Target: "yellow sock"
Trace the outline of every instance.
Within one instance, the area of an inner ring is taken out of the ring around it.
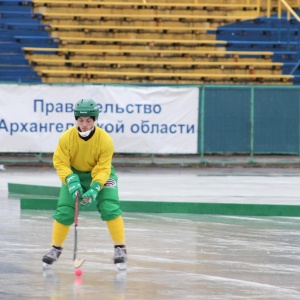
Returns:
[[[115,245],[125,245],[125,241],[124,224],[122,216],[118,216],[118,217],[112,220],[107,221],[107,226],[112,239]]]
[[[53,225],[52,238],[52,246],[62,247],[65,240],[68,234],[70,227],[71,226],[67,226],[60,223],[55,220],[54,221]]]

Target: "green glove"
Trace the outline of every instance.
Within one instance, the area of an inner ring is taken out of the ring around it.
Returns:
[[[89,205],[96,200],[97,196],[101,189],[101,184],[97,182],[93,182],[90,187],[88,191],[82,195],[83,200],[79,203],[82,205]]]
[[[66,181],[69,191],[69,192],[74,200],[75,201],[77,194],[78,191],[81,196],[83,193],[83,189],[80,183],[80,180],[77,174],[71,174],[66,177]]]

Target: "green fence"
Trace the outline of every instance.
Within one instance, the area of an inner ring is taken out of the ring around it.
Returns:
[[[291,157],[290,162],[294,163],[299,162],[300,144],[300,88],[292,86],[204,86],[200,88],[199,133],[199,151],[202,163],[206,161],[205,157],[209,154],[249,154],[249,163],[255,163],[254,156],[265,157],[264,161],[272,163],[279,162],[286,163],[286,158]],[[279,156],[275,159],[274,154]]]
[[[186,165],[191,164],[195,165],[216,164],[300,164],[300,86],[269,86],[207,85],[198,87],[199,92],[198,152],[194,155],[180,155],[134,154],[115,153],[114,164],[173,164]],[[20,153],[16,154],[0,153],[0,164],[51,164],[51,153]]]

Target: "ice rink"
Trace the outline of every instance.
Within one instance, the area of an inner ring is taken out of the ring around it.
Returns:
[[[118,271],[112,263],[113,250],[111,241],[105,224],[96,212],[81,212],[78,227],[79,248],[78,257],[86,259],[81,277],[75,277],[72,263],[73,255],[74,230],[73,226],[64,246],[63,254],[51,270],[43,271],[41,258],[50,245],[52,226],[52,211],[32,210],[21,210],[19,198],[9,196],[7,186],[9,182],[40,185],[59,186],[59,181],[54,171],[50,168],[6,167],[5,171],[0,171],[0,212],[2,223],[0,230],[1,241],[0,256],[0,299],[7,300],[13,299],[24,300],[57,300],[82,299],[86,300],[107,299],[153,300],[168,299],[203,299],[207,300],[222,299],[300,299],[300,255],[300,219],[296,217],[256,217],[189,214],[170,214],[124,213],[127,246],[129,258],[127,271]],[[276,169],[234,168],[230,169],[142,168],[126,168],[117,168],[121,199],[163,201],[178,201],[201,202],[278,203],[299,205],[300,199],[299,183],[300,178],[298,169]]]

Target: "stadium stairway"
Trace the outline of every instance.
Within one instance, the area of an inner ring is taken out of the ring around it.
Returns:
[[[50,37],[49,32],[45,29],[46,25],[41,23],[41,15],[37,13],[32,13],[32,8],[31,1],[25,1],[27,2],[10,0],[11,1],[0,1],[0,82],[5,83],[42,83],[41,78],[25,58],[25,54],[21,47],[27,46],[34,47],[34,46],[43,47],[57,47],[57,39]]]
[[[261,17],[256,19],[244,21],[223,26],[217,28],[217,31],[212,31],[207,33],[215,35],[217,40],[227,41],[226,49],[233,51],[251,51],[273,51],[272,62],[283,63],[281,68],[283,74],[293,75],[293,85],[300,85],[300,39],[299,35],[300,31],[300,23],[292,16],[289,21],[286,17],[286,13],[283,13],[280,20],[277,15],[273,15],[269,18],[265,17]],[[295,10],[298,16],[300,14],[300,10]]]

